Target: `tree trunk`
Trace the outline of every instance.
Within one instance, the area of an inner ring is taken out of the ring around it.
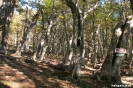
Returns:
[[[75,4],[71,1],[70,0],[66,0],[66,3],[69,8],[70,6],[71,12],[72,10],[73,20],[73,53],[74,57],[73,55],[73,60],[71,60],[71,63],[73,63],[73,67],[72,65],[73,69],[72,74],[72,78],[76,77],[77,78],[81,77],[80,76],[81,67],[80,66],[81,63],[80,62],[83,52],[83,47],[85,46],[81,44],[85,44],[84,43],[83,39],[82,41],[83,37],[84,36],[80,36],[83,34],[82,29],[82,24],[81,15],[80,15],[78,7],[75,5],[77,4]]]
[[[25,25],[22,38],[19,44],[18,45],[17,49],[15,54],[19,56],[21,56],[22,47],[23,47],[27,39],[27,37],[32,28],[35,26],[39,15],[38,14],[38,13],[34,15],[33,19],[31,20],[33,21],[29,21],[29,14],[28,16],[29,12],[28,14],[28,8],[26,8],[26,16]]]
[[[67,5],[71,10],[73,18],[73,54],[74,56],[72,57],[77,57],[79,58],[75,58],[74,63],[75,61],[73,68],[74,66],[73,72],[72,70],[72,74],[74,74],[75,75],[71,75],[74,76],[75,76],[79,78],[80,76],[80,71],[81,61],[83,61],[84,53],[85,53],[84,48],[84,35],[83,22],[87,16],[88,13],[95,9],[98,5],[98,3],[96,3],[96,5],[92,8],[85,12],[84,11],[82,12],[83,16],[79,13],[82,13],[79,11],[81,11],[77,5],[78,5],[76,0],[75,3],[71,0],[65,0]],[[77,73],[75,74],[73,73]],[[72,61],[73,63],[73,60]]]
[[[14,7],[16,3],[16,0],[6,0],[4,1],[5,3],[4,9],[5,7],[4,11],[5,10],[2,26],[2,35],[1,48],[4,52],[7,50],[8,40],[9,28],[11,20],[11,18],[13,15],[14,11]]]
[[[63,64],[67,64],[70,65],[70,63],[69,63],[71,60],[73,54],[72,47],[72,42],[73,42],[72,38],[73,40],[72,35],[69,41],[69,37],[67,31],[67,25],[66,21],[65,12],[63,12],[64,19],[63,20],[64,30],[66,37],[66,41],[67,45],[65,55],[63,60]]]
[[[124,58],[124,54],[122,53],[116,53],[115,50],[117,48],[124,48],[124,49],[126,48],[130,33],[130,32],[132,28],[132,22],[131,24],[132,19],[131,21],[132,16],[130,16],[124,21],[126,22],[119,22],[114,29],[110,45],[106,58],[102,66],[100,76],[103,76],[108,75],[108,77],[114,76],[115,77],[118,84],[122,84],[121,78],[120,75],[120,70],[121,64]]]
[[[44,50],[44,45],[46,45],[44,40],[43,37],[39,45],[38,46],[36,51],[33,56],[33,60],[36,61],[41,59],[39,58],[43,58],[41,57]]]
[[[47,27],[47,31],[45,35],[43,35],[44,37],[42,38],[45,41],[45,44],[42,46],[42,50],[41,51],[39,51],[39,53],[37,53],[37,51],[34,53],[34,55],[33,55],[33,60],[39,60],[40,61],[40,60],[43,60],[44,56],[45,56],[46,52],[47,49],[50,49],[48,47],[49,46],[49,38],[50,38],[51,29],[58,23],[56,22],[56,17],[54,13],[54,4],[55,4],[55,0],[53,0],[53,2],[52,2],[52,12],[50,17],[48,21],[48,27]],[[44,12],[43,11],[41,11],[41,15],[42,15],[42,23],[43,23],[42,27],[44,29]],[[39,58],[37,56],[39,56]],[[39,53],[41,53],[39,54]]]
[[[133,75],[133,41],[132,43],[133,39],[133,30],[131,30],[130,43],[130,47],[129,58],[131,62],[130,61],[129,68],[129,73],[132,77]]]
[[[23,48],[24,46],[23,50],[24,48],[24,51],[28,51],[30,47],[30,36],[28,34],[25,42]]]
[[[130,0],[130,4],[132,5],[130,5],[132,12],[133,10],[133,0]]]

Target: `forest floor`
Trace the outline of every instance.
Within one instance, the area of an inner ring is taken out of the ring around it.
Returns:
[[[79,82],[75,80],[70,80],[70,76],[67,72],[60,69],[58,69],[59,65],[59,63],[62,61],[59,59],[46,58],[43,62],[35,62],[25,61],[24,57],[25,58],[28,58],[28,56],[26,55],[22,57],[8,56],[8,57],[1,54],[0,55],[0,88],[110,88],[111,84],[110,83],[106,81],[102,81],[100,82],[95,79],[94,79],[90,76],[95,73],[98,69],[87,67],[87,69],[83,68],[81,74],[81,78],[80,82]],[[122,82],[128,86],[128,88],[132,86],[132,88],[133,88],[133,76],[130,76],[125,73],[126,72],[124,69],[122,77]],[[121,88],[123,87],[118,86],[117,87]],[[114,88],[116,88],[116,85],[115,86]],[[113,84],[112,86],[114,86]]]

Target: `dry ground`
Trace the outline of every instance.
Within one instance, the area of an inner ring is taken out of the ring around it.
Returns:
[[[58,68],[59,67],[58,63],[59,65],[60,60],[47,58],[44,62],[40,63],[32,62],[23,60],[25,59],[23,58],[29,58],[27,57],[6,57],[2,55],[0,55],[0,88],[110,88],[111,84],[108,83],[110,82],[102,81],[104,82],[99,82],[96,80],[91,78],[91,76],[93,73],[95,69],[93,69],[91,70],[88,66],[88,69],[83,69],[82,72],[81,81],[80,83],[75,80],[73,81],[69,80],[70,75],[66,72]],[[124,83],[128,85],[132,85],[132,88],[133,88],[133,77],[131,76],[125,75],[125,76],[123,75],[122,79]]]

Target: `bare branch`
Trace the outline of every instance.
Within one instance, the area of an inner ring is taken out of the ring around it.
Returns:
[[[98,1],[95,6],[89,9],[88,11],[84,13],[84,15],[83,19],[85,19],[87,17],[88,13],[89,13],[95,9],[99,6],[98,3]]]

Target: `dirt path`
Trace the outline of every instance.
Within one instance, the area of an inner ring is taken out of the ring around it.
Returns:
[[[90,73],[89,69],[87,72],[86,70],[82,71],[81,83],[76,82],[73,82],[69,80],[68,79],[69,76],[67,75],[62,71],[59,71],[61,70],[55,68],[59,61],[52,59],[48,59],[44,62],[42,63],[38,63],[26,62],[21,58],[8,58],[8,59],[2,56],[0,56],[0,88],[101,88],[105,87],[107,88],[107,82],[103,83],[99,83],[95,80],[90,79],[90,77],[88,76]],[[127,84],[128,85],[133,85],[133,77],[125,77],[123,76],[122,78],[123,82]]]
[[[54,69],[50,67],[47,64],[43,63],[39,64],[35,63],[37,64],[31,63],[27,63],[22,60],[18,59],[13,59],[15,60],[11,59],[11,60],[1,57],[0,58],[0,81],[1,85],[0,83],[0,88],[74,88],[72,87],[76,88],[80,88],[74,84],[72,84],[72,83],[65,80],[60,80],[56,75],[52,75],[55,73],[55,69]],[[68,87],[66,86],[69,85]],[[57,73],[57,70],[56,71]]]

